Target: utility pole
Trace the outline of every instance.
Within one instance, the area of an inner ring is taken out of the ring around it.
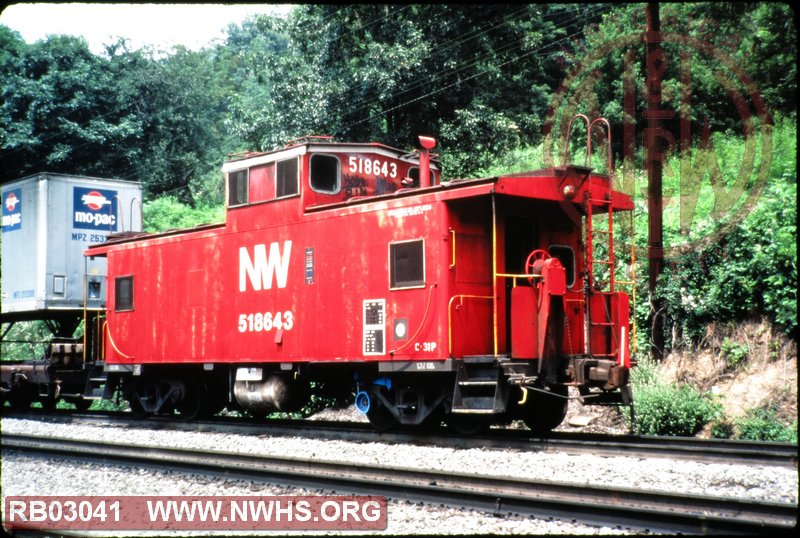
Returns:
[[[647,121],[645,140],[647,148],[648,178],[648,206],[649,224],[648,261],[649,289],[654,310],[652,324],[652,339],[653,345],[652,356],[657,359],[662,359],[664,350],[663,319],[660,302],[655,302],[654,295],[657,280],[663,269],[664,261],[662,212],[663,214],[662,175],[664,153],[660,146],[661,118],[665,117],[665,111],[661,109],[661,97],[662,81],[666,67],[666,56],[660,46],[661,38],[660,34],[659,3],[649,2],[646,8],[646,65],[648,106],[644,114]]]

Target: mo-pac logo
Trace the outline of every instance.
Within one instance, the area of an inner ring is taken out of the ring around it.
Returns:
[[[20,229],[22,224],[22,208],[21,189],[18,188],[7,191],[2,194],[2,233]]]
[[[116,191],[79,187],[74,187],[73,198],[73,228],[107,231],[117,231],[117,219],[118,199]]]

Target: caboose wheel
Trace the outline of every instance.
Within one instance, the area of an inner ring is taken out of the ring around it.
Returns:
[[[450,413],[446,419],[447,425],[455,432],[461,435],[474,435],[488,429],[494,416],[492,415],[478,414]]]
[[[552,395],[537,391],[530,391],[527,403],[521,408],[521,416],[526,425],[537,435],[545,435],[561,424],[566,416],[568,408],[567,387],[561,386],[554,386],[551,390]]]
[[[152,414],[147,412],[141,402],[140,402],[138,390],[129,390],[126,391],[125,397],[128,402],[131,411],[134,418],[139,420],[147,418]]]
[[[373,396],[371,399],[369,408],[366,414],[369,421],[374,428],[379,431],[386,431],[392,428],[397,424],[397,420],[388,408],[378,398]]]
[[[203,414],[206,408],[206,404],[207,396],[204,382],[194,379],[190,379],[185,381],[185,389],[182,400],[178,402],[176,408],[181,418],[187,421],[191,421],[195,420]]]

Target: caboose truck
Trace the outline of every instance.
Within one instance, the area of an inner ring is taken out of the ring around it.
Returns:
[[[629,403],[628,371],[631,364],[628,295],[616,289],[613,226],[614,211],[633,209],[631,198],[612,189],[609,177],[573,164],[501,177],[441,182],[432,138],[422,137],[418,156],[379,144],[339,144],[325,137],[308,137],[275,151],[237,156],[224,165],[227,210],[225,223],[180,231],[115,238],[86,250],[87,257],[107,257],[109,293],[103,333],[107,394],[119,387],[136,414],[179,413],[190,419],[229,407],[259,415],[302,408],[311,393],[355,394],[355,404],[377,429],[444,421],[460,432],[475,432],[489,424],[519,418],[538,433],[559,426],[567,411],[567,387],[576,386],[586,403]]]

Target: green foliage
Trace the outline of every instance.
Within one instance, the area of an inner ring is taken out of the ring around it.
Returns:
[[[43,171],[140,180],[148,197],[171,191],[192,204],[195,196],[208,203],[221,201],[220,192],[209,192],[207,178],[211,170],[216,171],[230,143],[225,141],[222,130],[227,98],[222,94],[211,52],[191,52],[180,49],[173,55],[159,58],[145,51],[129,51],[123,40],[109,46],[104,56],[93,55],[83,39],[66,36],[51,36],[32,45],[26,45],[16,33],[0,26],[0,87],[4,96],[0,103],[0,120],[4,134],[0,148],[4,181]]]
[[[782,423],[778,418],[774,409],[770,407],[765,407],[752,410],[745,415],[746,416],[734,422],[738,433],[738,438],[759,441],[772,441],[797,443],[797,420],[788,426]]]
[[[726,337],[721,345],[721,355],[725,360],[728,368],[735,369],[745,363],[749,354],[749,348],[747,344],[739,343]]]
[[[517,173],[541,169],[545,167],[543,152],[544,148],[543,143],[534,147],[528,146],[519,146],[498,154],[487,167],[477,170],[476,175],[479,177],[491,177],[500,175]]]
[[[144,229],[149,232],[158,232],[175,229],[184,229],[206,224],[218,223],[224,221],[224,210],[223,206],[209,207],[199,207],[193,208],[172,197],[165,196],[144,204],[143,211]]]
[[[45,323],[41,321],[16,322],[10,329],[8,333],[4,332],[9,328],[7,323],[2,324],[2,331],[5,335],[0,350],[0,360],[29,360],[43,357],[48,343],[52,337],[52,333]]]
[[[590,72],[600,77],[551,113],[565,115],[567,110],[608,117],[614,127],[615,150],[620,153],[625,55],[611,45],[642,34],[644,4],[519,4],[507,5],[417,4],[332,5],[298,4],[288,19],[259,16],[229,27],[227,41],[198,53],[180,49],[169,55],[130,50],[124,39],[110,46],[104,55],[93,55],[83,40],[57,35],[29,45],[16,33],[0,25],[0,159],[3,181],[44,170],[142,180],[148,201],[165,194],[171,201],[146,204],[148,230],[160,230],[220,220],[223,191],[219,167],[226,154],[246,149],[271,149],[306,134],[335,134],[340,140],[379,141],[407,149],[415,146],[418,133],[438,137],[445,179],[519,171],[544,166],[560,150],[541,144],[556,90],[583,61],[602,51]],[[696,3],[662,5],[662,31],[684,36],[724,54],[747,72],[775,119],[769,180],[757,206],[716,241],[670,261],[656,296],[664,301],[665,329],[680,342],[700,339],[709,321],[734,321],[762,313],[789,334],[797,335],[796,172],[796,32],[793,9],[782,3]],[[668,246],[683,240],[688,227],[696,236],[718,232],[729,191],[754,140],[732,133],[768,127],[760,116],[746,123],[731,94],[752,91],[723,84],[730,76],[714,58],[697,50],[691,58],[691,127],[693,147],[682,162],[677,154],[670,156],[665,181],[665,237]],[[666,107],[681,111],[681,46],[668,42],[663,97]],[[635,185],[626,185],[637,206],[636,246],[645,248],[647,235],[643,176],[634,172]],[[638,346],[647,345],[651,315],[645,278],[641,278],[635,314],[640,326]],[[696,210],[687,217],[678,200],[682,163],[695,175]],[[636,114],[644,108],[648,95],[643,77],[635,76]],[[629,156],[625,166],[644,168],[642,152]],[[646,255],[639,255],[637,274],[645,275]],[[638,48],[632,63],[641,68],[643,51]],[[663,125],[672,133],[681,132],[675,122]],[[761,161],[759,142],[755,142],[755,165]],[[175,199],[199,212],[173,205]],[[583,142],[576,136],[573,151]]]
[[[718,417],[721,412],[721,406],[712,400],[709,395],[700,393],[687,385],[666,384],[660,380],[657,366],[648,361],[643,361],[631,372],[631,383],[633,390],[637,433],[645,435],[691,436],[697,433],[705,424]]]
[[[729,94],[734,70],[741,68],[751,80],[747,88],[743,80],[740,91],[751,93],[755,87],[772,113],[790,114],[796,111],[796,20],[793,8],[786,3],[684,2],[661,4],[659,11],[666,61],[662,75],[662,99],[668,109],[679,111],[682,94],[681,75],[687,73],[690,86],[692,130],[698,133],[705,120],[722,131],[740,128],[741,112]],[[576,95],[574,105],[582,112],[606,117],[615,125],[621,125],[623,120],[623,76],[627,51],[633,54],[629,64],[638,66],[646,61],[639,40],[634,38],[644,33],[646,4],[631,3],[622,5],[604,15],[600,23],[588,28],[582,39],[574,39],[563,50],[560,60],[566,68],[574,69],[581,64],[594,78],[587,93]],[[648,93],[645,79],[638,76],[635,84],[636,106],[640,111],[647,106]],[[679,132],[678,120],[661,125],[673,133]],[[592,56],[598,60],[591,65],[584,65]],[[681,60],[681,53],[689,51],[689,57]]]
[[[129,410],[130,408],[127,402],[123,399],[114,399],[110,400],[104,399],[102,400],[96,401],[92,404],[91,409],[94,410],[101,411],[120,412]]]
[[[116,81],[111,70],[106,68],[107,62],[91,53],[83,39],[67,36],[54,36],[30,46],[24,44],[18,34],[3,29],[0,35],[0,70],[3,98],[0,102],[3,136],[1,145],[4,177],[9,179],[44,170],[95,175],[109,175],[124,159],[124,155],[110,149],[134,143],[135,127],[117,101]]]
[[[715,197],[707,193],[698,199],[699,214],[691,226],[714,240],[706,244],[698,243],[696,247],[680,256],[669,260],[658,286],[655,297],[664,307],[666,343],[676,334],[687,342],[696,342],[704,336],[710,322],[734,322],[763,315],[788,335],[797,338],[797,242],[796,120],[787,118],[777,122],[772,135],[773,149],[771,166],[766,185],[752,210],[744,212],[722,232],[715,231],[721,220],[714,212]],[[745,142],[733,136],[719,136],[714,145],[721,158],[734,161],[738,158],[725,156],[741,154]],[[664,215],[666,244],[676,244],[680,239],[680,212],[667,208]],[[650,310],[637,310],[637,321],[647,328]],[[639,218],[637,237],[646,237],[646,218]],[[647,297],[647,289],[643,286],[640,290],[640,297]]]
[[[729,439],[734,437],[735,433],[735,426],[731,421],[724,417],[713,421],[711,424],[711,434],[712,438],[721,439]]]
[[[634,394],[637,428],[638,433],[645,435],[691,436],[697,433],[700,429],[720,412],[720,406],[712,402],[708,396],[699,393],[688,385],[655,384],[642,386],[634,390]]]
[[[644,357],[631,371],[630,376],[630,381],[633,386],[643,386],[654,385],[658,383],[660,379],[660,375],[658,365],[648,357]]]
[[[491,111],[481,104],[477,104],[469,109],[456,111],[454,121],[441,124],[441,145],[454,149],[443,153],[441,160],[443,167],[451,178],[467,177],[471,173],[490,166],[496,158],[496,148],[515,148],[520,144],[519,129],[504,113]]]
[[[559,37],[579,32],[584,25],[605,10],[607,6],[561,5],[482,5],[477,19],[474,6],[451,4],[393,5],[380,4],[351,6],[305,5],[295,10],[286,22],[262,17],[229,30],[228,50],[236,51],[230,78],[241,82],[240,91],[233,101],[232,128],[253,149],[270,149],[303,134],[332,134],[344,140],[366,141],[377,140],[399,147],[415,147],[419,133],[440,138],[446,178],[464,177],[487,164],[496,154],[516,145],[522,139],[538,139],[551,92],[563,74],[548,54],[556,50]]]

